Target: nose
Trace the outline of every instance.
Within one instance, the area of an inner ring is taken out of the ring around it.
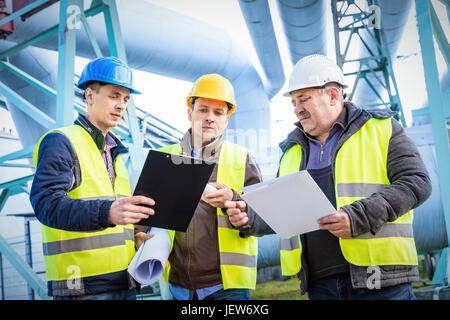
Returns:
[[[214,115],[212,111],[211,111],[207,112],[207,114],[205,120],[209,122],[214,122]]]
[[[305,111],[305,110],[301,103],[299,102],[295,102],[294,113],[297,115],[304,111]]]
[[[117,104],[116,107],[120,109],[122,112],[125,108],[126,110],[127,103],[128,102],[122,99],[120,99]]]

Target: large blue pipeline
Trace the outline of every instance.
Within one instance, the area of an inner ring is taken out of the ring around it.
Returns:
[[[245,53],[233,43],[232,39],[224,31],[197,20],[143,1],[134,0],[130,6],[130,1],[118,0],[117,4],[129,65],[137,69],[183,80],[192,81],[202,74],[214,72],[220,73],[231,80],[236,90],[237,110],[229,124],[229,128],[265,130],[270,127],[269,98],[281,88],[285,76],[280,70],[279,51],[271,49],[266,52],[259,52],[265,45],[265,39],[272,45],[277,42],[271,33],[271,21],[267,18],[268,10],[267,1],[239,1],[248,26],[253,25],[250,32],[266,77],[264,84]],[[302,56],[313,53],[326,53],[326,43],[324,11],[329,9],[322,0],[297,1],[279,0],[278,4],[293,64]],[[416,242],[419,252],[447,246],[442,207],[440,199],[437,176],[433,177],[433,196],[425,204],[416,210],[414,229]],[[57,70],[56,59],[43,49],[29,48],[12,57],[12,63],[54,88]],[[24,41],[31,35],[47,29],[58,23],[59,5],[55,4],[31,17],[27,21],[16,23],[16,32],[7,39],[13,42]],[[55,102],[44,94],[40,94],[25,82],[13,79],[3,70],[0,74],[0,80],[51,116],[55,115]],[[45,130],[33,120],[9,102],[9,107],[24,147],[35,143]],[[259,266],[276,265],[279,261],[279,243],[277,235],[260,238]],[[95,16],[88,20],[103,53],[108,54],[103,17]],[[84,32],[77,33],[77,55],[87,58],[94,58],[93,50]],[[430,173],[436,172],[436,162],[429,156],[432,145],[418,145]],[[57,47],[56,36],[41,40],[36,46],[55,51]],[[400,2],[404,9],[405,1],[380,1],[382,10]],[[0,50],[13,45],[6,41],[0,41]],[[396,32],[391,39],[397,39],[402,28],[394,28]],[[266,38],[261,36],[261,30],[269,30],[270,36]],[[86,8],[91,1],[85,1]],[[411,129],[408,134],[415,136]],[[395,24],[399,19],[392,19]]]
[[[220,73],[231,81],[235,89],[237,108],[235,115],[230,119],[229,128],[253,129],[257,130],[264,129],[270,136],[270,115],[268,98],[261,79],[247,56],[232,40],[228,34],[222,30],[195,19],[180,14],[144,1],[132,1],[118,0],[117,6],[128,62],[131,67],[144,71],[188,81],[193,81],[200,76],[207,73]],[[50,7],[37,13],[24,22],[17,23],[15,33],[8,38],[9,41],[16,42],[25,41],[31,34],[36,34],[49,28],[58,23],[59,9],[59,2]],[[109,54],[104,21],[102,15],[96,15],[87,19],[104,55]],[[77,55],[86,58],[95,58],[91,45],[85,33],[81,30],[77,34]],[[57,36],[54,35],[36,43],[38,47],[53,50],[57,50]],[[22,132],[21,136],[22,142],[37,141],[37,136],[33,133]],[[57,69],[51,68],[47,72],[55,74]],[[85,0],[85,8],[89,7],[91,1]],[[42,104],[37,104],[40,109]]]
[[[56,83],[57,57],[56,53],[34,47],[30,47],[22,51],[9,58],[9,62],[32,76],[51,88],[56,88]],[[38,107],[43,112],[51,118],[55,119],[56,113],[56,99],[37,89],[18,77],[12,76],[10,72],[6,70],[0,70],[0,80],[12,90],[20,95],[29,102]],[[18,108],[7,98],[6,103],[13,119],[22,144],[25,147],[35,144],[39,138],[46,130],[41,124],[37,123],[34,119]],[[5,50],[13,46],[15,43],[3,40],[0,43],[0,50]]]
[[[252,39],[253,45],[256,51],[266,77],[264,84],[268,98],[270,99],[279,92],[285,81],[284,73],[275,33],[272,21],[269,4],[267,0],[239,0],[239,4],[243,15],[245,19],[247,27]]]
[[[327,54],[327,42],[326,29],[325,10],[330,10],[329,2],[322,0],[278,0],[278,7],[285,34],[292,63],[294,64],[303,57],[312,54]]]

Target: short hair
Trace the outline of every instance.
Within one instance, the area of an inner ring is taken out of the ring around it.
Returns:
[[[339,83],[335,82],[329,82],[323,86],[319,88],[317,88],[321,91],[322,95],[326,89],[327,92],[330,88],[336,88],[339,90],[340,98],[341,96],[343,101],[344,99],[345,101],[346,95],[343,91],[343,88]]]
[[[107,85],[109,83],[98,81],[88,81],[86,84],[85,89],[83,93],[83,99],[86,100],[85,95],[86,89],[89,88],[97,92],[99,91],[100,87]]]

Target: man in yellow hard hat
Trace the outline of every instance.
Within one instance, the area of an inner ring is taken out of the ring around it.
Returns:
[[[169,283],[169,287],[173,297],[178,300],[197,299],[201,300],[250,299],[249,289],[254,289],[256,284],[257,250],[257,241],[256,237],[241,238],[237,229],[233,228],[222,210],[225,200],[238,200],[242,187],[262,181],[260,170],[254,159],[245,148],[225,141],[221,138],[236,107],[233,87],[227,79],[218,74],[208,74],[198,78],[187,98],[187,112],[191,127],[186,133],[179,144],[170,145],[160,151],[183,154],[216,163],[208,183],[218,190],[203,195],[186,232],[171,232],[172,248],[164,277]]]

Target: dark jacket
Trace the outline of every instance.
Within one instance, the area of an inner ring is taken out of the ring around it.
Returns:
[[[77,231],[81,232],[92,231],[115,226],[108,223],[108,217],[109,209],[113,201],[107,200],[88,200],[72,199],[68,196],[68,192],[80,185],[81,181],[80,167],[75,152],[69,139],[60,132],[56,131],[46,135],[41,142],[39,149],[39,156],[35,174],[30,193],[30,200],[36,216],[41,223],[49,227],[69,231]],[[117,290],[127,289],[129,285],[126,270],[107,275],[91,277],[84,279],[84,286],[85,294],[91,294]],[[86,129],[98,146],[100,155],[104,149],[105,139],[100,130],[87,120],[84,116],[80,115],[74,123]],[[111,155],[114,161],[119,154],[128,152],[127,148],[112,134],[117,146],[111,149]],[[52,283],[48,282],[49,295],[53,295]]]
[[[201,200],[198,205],[186,232],[176,232],[174,240],[173,249],[169,257],[169,261],[171,266],[169,277],[169,282],[174,285],[189,289],[201,289],[222,283],[222,278],[220,268],[220,262],[218,238],[217,216],[217,212],[215,208]],[[260,170],[252,156],[247,154],[244,185],[246,186],[257,183],[262,181]],[[203,150],[203,154],[209,156],[201,158],[208,161],[218,163],[220,153],[223,140],[220,139],[207,146]],[[191,138],[189,130],[180,143],[184,154],[191,157],[191,153],[188,141]],[[216,182],[217,176],[217,163],[210,177],[209,182]],[[233,190],[234,193],[233,200],[239,199],[239,194]]]
[[[398,122],[392,118],[392,133],[388,149],[387,164],[387,173],[391,184],[379,192],[373,194],[369,197],[354,202],[341,208],[348,214],[351,224],[352,236],[357,236],[366,232],[374,234],[387,222],[391,222],[407,212],[423,203],[431,193],[431,183],[424,164],[420,157],[418,150],[411,139],[407,136]],[[345,141],[355,133],[372,117],[384,119],[393,117],[394,113],[389,110],[368,110],[359,108],[347,101],[344,105],[348,113],[348,119],[344,131],[339,140],[332,159],[332,170],[334,175],[336,157],[337,153]],[[384,287],[412,281],[419,281],[417,266],[381,266],[381,286]],[[296,127],[280,145],[283,153],[296,143],[302,147],[302,159],[308,159],[308,140],[300,124],[296,122]],[[266,234],[274,232],[250,208],[248,213],[249,217],[249,224],[239,229],[242,235],[247,236],[254,234]],[[355,288],[366,288],[367,279],[370,275],[365,267],[350,266],[350,274],[352,278],[352,283]],[[306,290],[307,269],[303,268],[299,275],[302,281],[302,292]],[[306,168],[306,161],[302,161],[299,171]],[[302,267],[307,264],[302,262]]]

